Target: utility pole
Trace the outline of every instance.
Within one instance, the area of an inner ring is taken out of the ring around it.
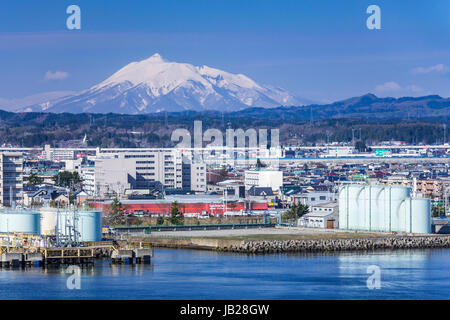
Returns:
[[[446,137],[446,125],[444,122],[443,127],[444,131],[443,144],[445,144],[447,140]]]

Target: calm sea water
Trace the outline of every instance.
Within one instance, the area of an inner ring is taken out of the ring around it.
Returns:
[[[107,261],[97,261],[94,267],[83,269],[81,280],[81,289],[68,290],[66,283],[69,276],[64,269],[48,270],[33,268],[26,270],[0,270],[0,299],[450,299],[450,250],[422,250],[358,253],[291,255],[285,254],[257,256],[218,253],[207,251],[160,249],[155,249],[153,262],[149,265],[112,265]],[[372,265],[379,266],[381,271],[381,289],[368,290],[366,283],[368,276],[367,267]]]

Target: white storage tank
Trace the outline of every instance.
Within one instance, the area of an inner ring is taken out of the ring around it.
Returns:
[[[81,235],[81,241],[102,241],[102,211],[78,211],[79,220],[78,225],[78,229]]]
[[[0,232],[6,233],[9,232],[17,232],[38,235],[40,234],[40,214],[36,212],[18,210],[16,211],[4,211],[0,212]]]
[[[340,186],[339,193],[338,201],[339,205],[339,225],[341,229],[348,229],[348,197],[349,187],[348,185]]]
[[[78,234],[78,241],[100,241],[102,238],[102,215],[101,211],[90,211],[88,210],[75,212],[71,210],[64,210],[52,208],[43,208],[41,211],[41,226],[42,234],[48,235],[55,234],[57,225],[58,227],[59,233],[66,236],[72,233],[71,228],[74,224]]]
[[[402,186],[358,185],[345,185],[340,188],[339,197],[339,228],[343,229],[356,230],[396,232],[431,233],[430,216],[430,199],[413,199],[410,195],[410,188]]]
[[[52,208],[42,208],[40,209],[41,217],[41,234],[44,235],[54,235],[55,233],[56,221],[56,209]]]
[[[404,202],[409,200],[410,192],[410,188],[406,187],[398,186],[389,187],[390,189],[390,231],[397,232],[408,232],[405,228],[405,206]]]
[[[360,225],[360,214],[363,209],[363,205],[361,199],[361,194],[364,190],[364,186],[355,185],[351,185],[349,188],[349,206],[347,209],[349,213],[348,216],[349,221],[348,222],[348,228],[353,230],[357,230]]]
[[[372,186],[371,203],[371,229],[369,230],[380,231],[385,230],[385,196],[386,194],[384,186]]]
[[[412,205],[411,203],[412,211],[412,215],[411,219],[412,231],[414,233],[431,233],[431,203],[430,199],[412,199]]]

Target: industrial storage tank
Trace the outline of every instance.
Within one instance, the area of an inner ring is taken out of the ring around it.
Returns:
[[[71,235],[79,241],[98,241],[102,240],[102,215],[101,211],[91,211],[87,210],[81,211],[64,210],[53,208],[43,208],[41,211],[41,226],[42,234],[49,235],[56,234],[56,229],[63,236],[67,236]],[[77,232],[76,236],[73,232],[74,226]]]
[[[362,209],[361,194],[364,190],[364,186],[352,185],[347,187],[349,188],[348,193],[349,198],[348,205],[348,228],[354,230],[359,228],[360,224],[360,213]]]
[[[102,211],[79,211],[78,214],[79,216],[78,229],[81,235],[81,241],[102,241]]]
[[[44,235],[54,235],[55,233],[56,221],[56,209],[47,207],[45,207],[40,209],[41,217],[41,234]]]
[[[430,199],[427,199],[412,199],[411,209],[412,213],[411,221],[412,229],[412,233],[431,233],[431,203]]]
[[[371,199],[371,205],[370,230],[379,231],[385,230],[385,191],[385,187],[376,185],[377,186],[372,186]]]
[[[430,199],[415,199],[410,197],[410,188],[403,186],[361,185],[342,185],[339,194],[339,229],[393,232],[431,233],[430,214]]]
[[[410,188],[401,186],[393,186],[389,187],[390,191],[390,227],[389,231],[398,232],[407,232],[407,229],[405,229],[405,220],[404,216],[408,213],[405,212],[404,201],[409,201],[410,195]]]
[[[35,212],[22,210],[17,210],[11,211],[0,211],[0,232],[4,233],[11,232],[17,232],[38,235],[40,234],[40,214]]]
[[[348,217],[347,219],[348,211],[348,195],[349,189],[347,185],[340,187],[339,192],[338,200],[339,206],[339,225],[341,229],[348,229]]]

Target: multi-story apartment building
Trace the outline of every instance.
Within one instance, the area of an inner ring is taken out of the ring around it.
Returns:
[[[440,197],[444,196],[444,193],[449,189],[450,185],[450,180],[439,180],[432,179],[428,180],[417,180],[416,184],[417,188],[417,192],[420,193],[426,197]]]
[[[83,190],[89,195],[94,196],[92,195],[97,195],[98,191],[97,189],[96,191],[95,174],[95,166],[89,165],[84,165],[86,166],[81,166],[80,171],[80,176],[83,182]]]
[[[46,160],[53,161],[73,160],[76,159],[76,150],[69,148],[53,148],[52,149],[50,145],[45,145],[44,148],[43,152],[43,156]]]
[[[22,153],[18,152],[0,152],[0,206],[10,206],[16,203],[21,203],[23,198],[23,158]]]
[[[207,181],[206,178],[206,166],[204,163],[200,162],[201,163],[195,163],[191,164],[190,173],[191,173],[190,182],[190,189],[191,191],[202,192],[206,192]]]
[[[95,163],[95,189],[99,194],[112,193],[123,193],[125,189],[143,189],[152,188],[157,183],[161,183],[165,188],[176,189],[184,189],[194,191],[206,191],[206,165],[202,163],[192,163],[183,158],[181,152],[175,149],[144,149],[137,151],[130,150],[125,152],[111,153],[99,153],[96,158]]]

